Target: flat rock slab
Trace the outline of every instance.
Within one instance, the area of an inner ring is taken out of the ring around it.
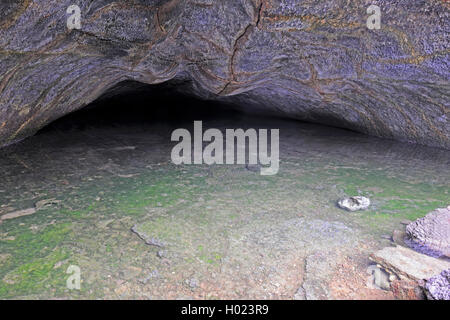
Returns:
[[[32,214],[36,213],[36,209],[34,208],[31,208],[27,209],[16,211],[2,215],[1,217],[0,215],[0,221],[12,219],[24,216],[32,215]]]
[[[318,251],[308,256],[305,260],[305,278],[301,288],[297,292],[295,298],[299,300],[326,300],[331,299],[331,295],[328,283],[334,270],[335,260],[337,258],[336,253],[323,251]],[[303,292],[304,294],[304,299],[299,299],[299,294]]]
[[[402,279],[409,279],[417,281],[421,280],[425,280],[440,274],[444,270],[450,268],[450,262],[434,258],[417,252],[411,249],[399,246],[395,247],[387,247],[374,253],[370,257],[370,259],[389,271],[394,273]]]

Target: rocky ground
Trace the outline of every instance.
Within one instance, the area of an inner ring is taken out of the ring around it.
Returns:
[[[144,124],[80,125],[65,129],[51,129],[14,146],[0,150],[0,212],[2,216],[24,210],[29,214],[2,220],[0,227],[0,298],[51,299],[77,298],[162,299],[190,298],[203,299],[233,298],[284,299],[393,299],[392,293],[368,286],[369,254],[390,244],[388,238],[404,219],[414,220],[439,207],[447,207],[449,200],[449,151],[386,141],[343,130],[281,120],[235,117],[207,120],[204,125],[218,128],[253,127],[280,128],[280,172],[274,176],[262,176],[243,165],[208,166],[204,165],[176,166],[170,163],[170,134],[174,127],[162,123]],[[372,202],[368,210],[350,212],[336,206],[337,199],[355,195],[367,196]],[[81,290],[69,290],[66,286],[68,265],[78,265],[81,271]],[[148,245],[137,233],[156,240]],[[189,119],[180,127],[193,126]]]

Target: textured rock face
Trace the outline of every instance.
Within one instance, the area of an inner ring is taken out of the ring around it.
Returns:
[[[373,135],[404,140],[450,149],[449,100],[449,3],[441,0],[394,1],[390,0],[231,0],[144,0],[122,1],[100,0],[7,0],[0,3],[0,146],[16,141],[29,135],[56,118],[82,107],[95,99],[109,88],[125,80],[133,80],[145,83],[160,83],[171,79],[192,80],[192,85],[185,90],[200,97],[235,103],[242,107],[272,112],[300,119],[345,127]],[[81,9],[81,29],[69,31],[66,26],[68,6],[76,3]],[[372,3],[381,7],[381,30],[369,30],[366,25],[368,7]]]
[[[425,285],[426,292],[428,299],[433,300],[450,300],[450,269],[444,271],[439,275],[435,276],[428,280]]]
[[[426,216],[411,223],[406,227],[407,241],[408,245],[417,251],[424,253],[431,256],[440,257],[444,256],[450,259],[450,206],[447,208],[440,208],[426,215]]]

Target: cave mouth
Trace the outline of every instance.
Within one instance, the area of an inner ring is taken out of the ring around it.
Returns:
[[[191,80],[180,78],[157,84],[148,84],[130,80],[122,81],[106,91],[94,101],[79,109],[51,122],[41,129],[33,136],[19,143],[3,149],[4,154],[18,152],[29,154],[39,148],[59,149],[71,153],[70,148],[118,148],[122,145],[139,145],[145,149],[153,148],[152,141],[158,137],[157,144],[164,143],[173,147],[176,143],[171,140],[171,135],[177,128],[184,128],[193,133],[194,121],[202,121],[205,129],[216,128],[225,133],[225,129],[280,129],[280,152],[289,155],[298,153],[300,148],[308,152],[315,150],[325,155],[335,153],[351,157],[356,154],[370,154],[388,158],[395,157],[405,159],[415,158],[419,160],[441,159],[442,164],[449,165],[448,153],[443,150],[416,144],[407,144],[393,140],[371,136],[350,128],[341,119],[325,114],[317,114],[315,122],[300,120],[283,113],[249,107],[245,103],[245,92],[242,99],[218,99],[215,95],[199,90]],[[164,156],[170,160],[170,153],[166,150]],[[295,142],[290,142],[295,135]]]
[[[197,98],[179,90],[169,82],[158,84],[148,84],[132,81],[124,81],[109,89],[93,102],[78,110],[64,116],[50,123],[39,131],[36,135],[47,134],[54,132],[64,132],[68,130],[84,130],[90,128],[108,128],[145,127],[150,128],[155,125],[162,124],[174,127],[198,120],[202,120],[239,117],[243,115],[235,106],[219,102],[213,102]]]
[[[71,155],[72,149],[87,150],[91,148],[119,148],[129,146],[150,150],[154,145],[165,144],[172,147],[178,142],[171,141],[171,135],[175,129],[184,128],[193,133],[194,121],[203,121],[203,131],[214,127],[225,133],[225,129],[257,129],[280,129],[280,156],[298,154],[302,152],[319,152],[324,155],[337,154],[350,158],[357,154],[365,157],[369,154],[387,158],[395,157],[403,159],[433,160],[433,165],[438,158],[444,166],[449,164],[448,153],[444,150],[416,144],[407,144],[393,140],[371,136],[352,128],[340,119],[331,115],[318,113],[311,122],[295,118],[287,114],[244,104],[247,98],[246,93],[231,97],[218,97],[199,88],[193,81],[181,77],[158,84],[148,84],[131,80],[122,81],[107,90],[94,101],[49,123],[27,139],[2,149],[4,155],[19,153],[30,156],[38,150],[43,150],[67,152],[67,156]],[[170,160],[170,149],[160,156]],[[138,158],[132,161],[146,161]]]
[[[158,84],[147,84],[126,79],[109,89],[94,101],[78,110],[65,115],[48,124],[37,132],[36,136],[55,134],[69,131],[74,132],[91,128],[104,129],[149,128],[153,126],[163,125],[168,128],[174,128],[191,124],[196,120],[219,122],[225,123],[233,128],[237,128],[234,124],[248,128],[259,123],[271,127],[278,123],[296,123],[300,126],[311,125],[322,129],[326,132],[335,128],[354,133],[358,133],[341,119],[335,118],[331,115],[316,114],[314,123],[296,119],[284,113],[246,105],[245,98],[235,101],[226,97],[221,101],[215,96],[208,100],[209,93],[198,92],[191,80],[172,80]],[[245,120],[250,121],[247,125]]]

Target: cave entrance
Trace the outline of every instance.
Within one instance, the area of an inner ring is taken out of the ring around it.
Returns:
[[[142,129],[147,128],[151,130],[152,126],[164,125],[175,127],[197,120],[234,119],[240,118],[243,114],[233,105],[197,98],[182,91],[191,83],[174,84],[170,81],[165,83],[149,85],[133,81],[124,81],[111,88],[93,102],[81,109],[65,116],[51,123],[39,131],[37,135],[55,132],[63,132],[69,130],[85,130],[89,128],[107,129],[112,128],[136,130],[138,128]]]
[[[73,147],[79,145],[86,145],[88,149],[93,147],[108,150],[122,150],[151,149],[157,146],[173,144],[172,152],[160,150],[156,152],[165,157],[174,164],[190,164],[247,165],[264,175],[272,175],[277,173],[279,168],[279,134],[280,120],[275,121],[266,114],[261,114],[253,110],[247,111],[245,106],[199,98],[185,93],[195,91],[192,82],[182,82],[178,80],[155,85],[149,85],[132,81],[121,82],[108,90],[95,101],[82,109],[67,115],[51,123],[36,134],[35,139],[41,138],[48,143],[54,139],[56,145]],[[157,141],[156,145],[150,142]]]

